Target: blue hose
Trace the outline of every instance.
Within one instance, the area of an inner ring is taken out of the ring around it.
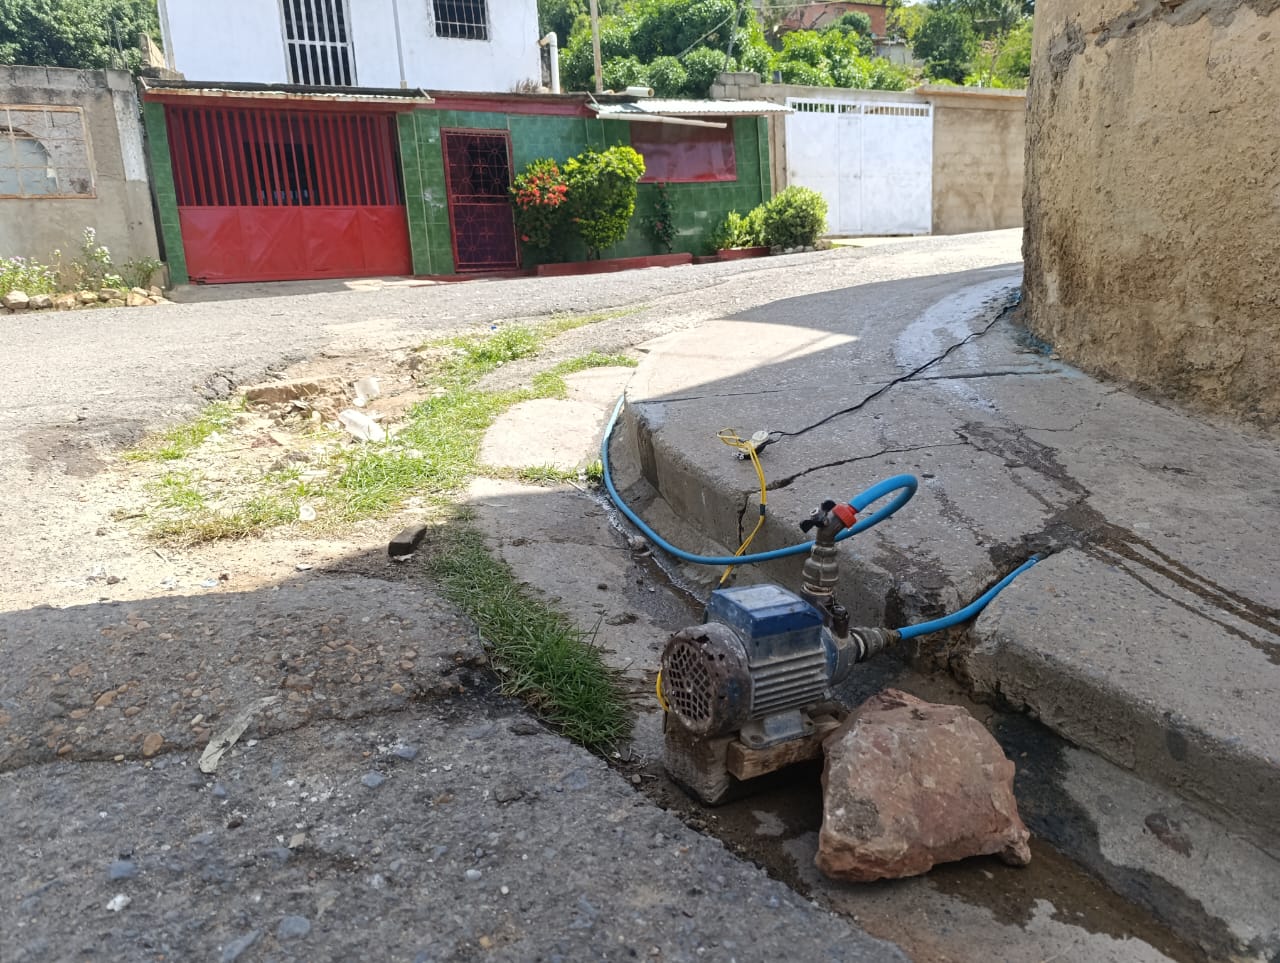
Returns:
[[[814,544],[812,540],[786,548],[740,556],[699,556],[681,550],[663,539],[634,512],[623,501],[612,480],[609,462],[609,447],[611,436],[624,403],[625,397],[621,397],[617,404],[605,430],[601,451],[602,473],[606,488],[613,503],[631,522],[655,544],[678,559],[696,564],[715,565],[735,565],[751,564],[778,559],[808,552]],[[885,479],[852,498],[850,503],[856,511],[860,511],[894,491],[898,494],[885,506],[841,532],[834,541],[839,542],[882,522],[903,507],[915,493],[918,485],[916,478],[908,473]]]
[[[1040,556],[1034,554],[1024,563],[1002,579],[994,586],[978,598],[960,610],[941,618],[896,630],[904,640],[946,629],[974,618],[1006,587],[1020,574],[1033,566],[1040,560]]]

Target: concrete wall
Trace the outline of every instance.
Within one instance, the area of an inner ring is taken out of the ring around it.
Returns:
[[[489,40],[481,41],[437,37],[430,0],[348,0],[350,40],[355,60],[355,84],[364,87],[396,88],[401,85],[400,59],[403,54],[405,84],[410,87],[452,90],[505,92],[525,83],[538,83],[541,75],[536,0],[489,0]],[[288,82],[282,9],[279,0],[220,0],[216,7],[203,0],[162,0],[162,20],[169,65],[190,80],[255,82],[277,84]]]
[[[1280,89],[1280,4],[1275,0],[1185,0],[1043,0],[1037,5],[1028,122],[1025,257],[1028,324],[1065,357],[1094,370],[1148,386],[1187,401],[1274,426],[1280,415],[1280,150],[1280,117],[1275,96]]]
[[[762,100],[784,104],[789,97],[833,99],[846,102],[913,102],[933,104],[934,114],[932,182],[933,201],[932,234],[954,234],[1021,226],[1022,214],[1025,97],[1022,91],[1007,91],[930,87],[901,92],[762,83],[755,73],[725,73],[711,89],[712,98]],[[776,192],[787,187],[786,115],[770,115],[769,124],[772,181]]]
[[[933,208],[933,234],[953,234],[1021,226],[1025,140],[1025,94],[1021,91],[925,87],[916,92],[934,105]]]
[[[28,132],[38,140],[51,138],[47,149],[65,189],[56,197],[0,197],[0,256],[20,255],[45,260],[58,248],[71,260],[79,251],[84,227],[95,227],[99,243],[108,246],[116,263],[157,256],[157,240],[146,166],[138,102],[132,78],[124,71],[84,71],[42,67],[0,66],[0,104],[11,107],[11,121],[37,114],[21,108],[61,106],[80,108],[80,112],[56,112],[57,121],[46,129],[33,123]],[[8,124],[0,110],[0,125]],[[56,132],[61,143],[51,143]]]

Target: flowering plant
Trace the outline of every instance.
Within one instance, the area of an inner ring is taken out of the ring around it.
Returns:
[[[671,253],[676,232],[672,219],[673,213],[668,184],[664,182],[657,184],[652,213],[645,218],[645,222],[658,245],[665,249],[666,253]]]
[[[531,247],[545,249],[561,239],[562,232],[566,225],[568,185],[557,164],[551,158],[534,160],[516,177],[510,190],[514,211],[516,228],[520,240]]]

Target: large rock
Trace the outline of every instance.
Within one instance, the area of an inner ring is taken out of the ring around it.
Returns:
[[[0,301],[4,307],[14,311],[23,310],[27,308],[30,300],[27,294],[19,290],[14,290],[4,296]]]
[[[1015,767],[989,732],[963,708],[929,703],[891,688],[871,698],[825,740],[824,815],[815,864],[828,877],[858,882],[923,874],[936,864],[978,855],[997,854],[1009,864],[1024,865],[1030,861],[1029,833],[1019,817],[1012,787]]]

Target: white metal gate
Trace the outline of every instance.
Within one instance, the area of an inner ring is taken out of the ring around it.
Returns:
[[[828,202],[828,229],[830,233],[856,235],[928,234],[931,228],[933,116],[931,104],[877,102],[849,102],[810,98],[788,98],[787,105],[793,109],[785,121],[788,184],[809,187],[821,193]]]

